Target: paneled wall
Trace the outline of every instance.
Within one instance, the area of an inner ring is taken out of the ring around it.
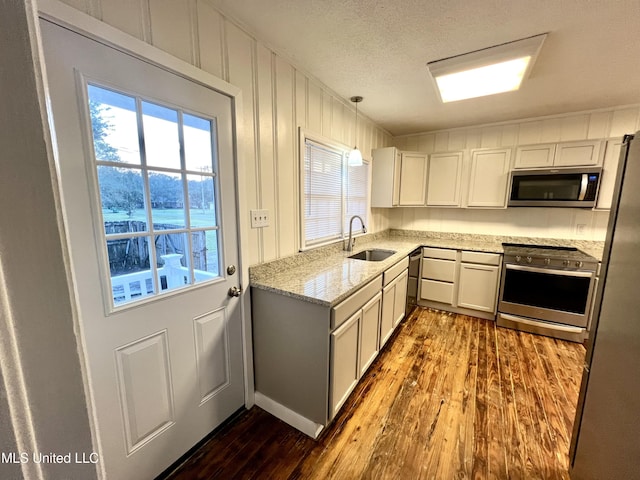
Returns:
[[[250,265],[294,254],[299,248],[298,126],[351,146],[356,143],[367,159],[370,149],[392,145],[390,134],[359,114],[357,143],[355,137],[355,110],[349,101],[338,96],[317,80],[301,71],[218,11],[205,0],[64,0],[67,4],[163,50],[242,89],[243,95],[243,113],[241,162],[245,162],[247,177],[241,179],[246,188],[248,208],[267,209],[271,217],[269,227],[250,230],[250,251],[246,253]],[[370,232],[389,228],[389,211],[374,208],[369,223]],[[240,213],[248,220],[249,211]]]
[[[640,130],[640,106],[627,106],[603,110],[529,119],[492,125],[463,128],[396,137],[395,144],[399,149],[431,153],[541,143],[595,139],[617,138]],[[422,230],[559,238],[576,238],[590,240],[605,240],[609,212],[562,208],[540,208],[485,210],[432,208],[396,208],[391,211],[390,225],[394,228]],[[587,225],[582,231],[577,225]]]

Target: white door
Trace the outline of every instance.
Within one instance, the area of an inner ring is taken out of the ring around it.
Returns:
[[[244,404],[241,313],[238,299],[227,295],[230,288],[238,286],[238,264],[232,99],[218,92],[43,20],[41,26],[59,160],[60,181],[90,392],[100,464],[108,479],[154,478]]]

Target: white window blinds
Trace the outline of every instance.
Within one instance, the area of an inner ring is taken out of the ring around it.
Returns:
[[[304,226],[302,243],[305,248],[345,237],[348,230],[348,222],[352,215],[360,215],[367,223],[369,163],[356,167],[347,167],[346,150],[306,138],[304,139],[303,196],[302,221]],[[359,232],[360,224],[356,226]]]

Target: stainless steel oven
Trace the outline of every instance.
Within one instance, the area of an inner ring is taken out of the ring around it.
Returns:
[[[498,325],[580,342],[585,339],[589,322],[597,265],[597,260],[575,248],[531,245],[504,244],[505,255],[502,274],[498,312]]]

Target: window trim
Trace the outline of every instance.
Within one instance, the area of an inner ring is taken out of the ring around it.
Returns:
[[[342,217],[341,221],[342,231],[340,238],[320,242],[310,245],[306,245],[305,232],[305,218],[304,214],[305,196],[305,169],[304,165],[305,161],[305,140],[310,140],[316,143],[341,151],[343,159],[343,168],[347,168],[348,153],[353,149],[350,146],[323,136],[309,130],[299,127],[298,144],[298,166],[299,170],[298,181],[299,192],[298,207],[299,233],[298,238],[299,246],[298,251],[302,252],[312,250],[320,247],[339,243],[348,238],[348,231],[344,231],[344,220],[346,204],[346,198],[345,185],[343,185],[342,192]],[[368,166],[367,179],[366,220],[367,225],[371,223],[371,194],[372,164],[369,159],[363,158],[363,163]],[[358,233],[353,235],[354,238],[364,235],[360,230]]]

